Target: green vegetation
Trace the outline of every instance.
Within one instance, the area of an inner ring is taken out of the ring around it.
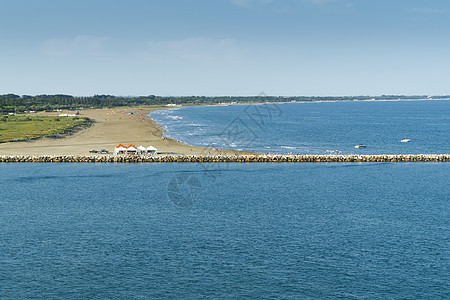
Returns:
[[[374,98],[378,100],[415,99],[419,100],[421,99],[426,100],[428,96],[383,95],[381,96],[360,96],[338,97],[331,96],[327,97],[319,97],[297,96],[286,97],[274,96],[255,96],[251,97],[235,96],[218,96],[214,97],[198,96],[168,97],[149,95],[151,96],[127,97],[120,97],[108,95],[96,95],[89,97],[76,97],[69,95],[58,94],[54,95],[21,96],[13,94],[8,94],[4,95],[0,95],[0,115],[11,113],[22,113],[28,111],[52,111],[58,109],[74,110],[84,108],[118,107],[125,106],[158,106],[170,104],[185,105],[196,105],[226,103],[252,103],[277,102],[316,101],[369,100]],[[450,96],[436,96],[436,98],[445,98],[450,99]]]
[[[90,126],[90,121],[88,118],[70,117],[52,117],[30,116],[0,116],[0,143],[4,142],[28,140],[43,137],[54,137],[59,135],[68,133],[79,128]]]

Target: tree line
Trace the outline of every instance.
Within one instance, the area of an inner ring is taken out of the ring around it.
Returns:
[[[253,103],[276,102],[322,101],[367,100],[375,98],[378,100],[427,99],[427,96],[384,95],[375,97],[371,96],[351,96],[347,97],[337,96],[323,96],[319,97],[299,96],[292,96],[288,97],[278,96],[215,96],[211,97],[205,96],[168,96],[170,97],[152,95],[146,96],[127,97],[107,95],[97,95],[86,97],[80,97],[69,95],[60,94],[50,95],[36,95],[34,96],[26,95],[5,94],[0,96],[0,114],[17,113],[21,113],[29,111],[52,111],[58,109],[64,109],[73,110],[85,108],[119,107],[124,106],[157,105],[166,105],[170,104],[185,105],[217,104],[222,103]],[[439,98],[450,98],[450,96],[439,96]]]

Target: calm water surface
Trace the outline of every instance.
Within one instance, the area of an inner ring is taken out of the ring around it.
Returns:
[[[214,165],[206,171],[205,166],[193,164],[0,164],[0,299],[50,298],[118,298],[122,299],[189,298],[307,299],[313,298],[380,299],[445,299],[450,297],[449,230],[449,187],[450,163],[401,163],[323,164],[230,164]]]
[[[278,153],[327,154],[332,153],[347,154],[391,154],[450,153],[450,101],[429,101],[371,102],[297,103],[252,106],[240,105],[224,107],[193,107],[154,112],[150,116],[165,127],[166,135],[191,145],[238,150],[255,151],[263,153]],[[360,149],[353,148],[358,144],[364,144],[368,148]],[[401,139],[411,139],[410,143],[400,143]]]

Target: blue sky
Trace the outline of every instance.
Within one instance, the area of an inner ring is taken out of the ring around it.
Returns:
[[[109,94],[118,95],[256,95],[263,91],[270,95],[367,95],[396,94],[450,94],[450,1],[446,0],[167,0],[163,1],[143,0],[120,1],[116,0],[0,0],[0,93],[33,94],[48,94],[61,93],[77,95]]]

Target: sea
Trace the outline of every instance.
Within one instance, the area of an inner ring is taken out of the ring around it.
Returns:
[[[424,101],[369,101],[325,102],[247,105],[215,106],[177,108],[153,112],[150,116],[159,124],[163,125],[165,135],[190,145],[221,149],[248,151],[275,154],[417,154],[426,153],[441,154],[450,152],[450,101],[428,100]],[[364,144],[365,148],[354,148],[359,144]],[[402,144],[401,139],[407,139],[411,141]]]
[[[59,163],[0,164],[0,299],[333,299],[450,299],[450,163],[441,162],[405,162],[401,163],[268,163],[252,164],[238,163],[206,164],[184,163],[146,164]],[[205,134],[178,135],[176,127],[167,122],[167,133],[176,138],[191,137],[196,144],[208,143],[213,135],[204,119],[209,111],[217,121],[217,148],[232,140],[238,148],[272,149],[276,153],[286,153],[291,150],[306,153],[324,153],[333,149],[347,153],[363,150],[354,148],[354,143],[366,143],[366,152],[389,151],[410,147],[404,152],[449,153],[449,135],[438,128],[448,128],[448,102],[425,102],[282,104],[256,116],[245,112],[246,106],[202,107],[170,110],[169,115],[180,117],[175,121],[185,122],[198,111],[195,128],[202,128]],[[317,114],[310,128],[316,130],[316,134],[308,133],[308,127],[292,128],[300,122],[306,126],[305,115]],[[248,146],[241,146],[241,135],[249,133],[244,128],[258,135]],[[337,115],[334,111],[347,111],[348,122]],[[341,143],[332,135],[341,131]],[[411,138],[409,143],[398,143],[401,138]],[[279,132],[282,127],[296,136]],[[279,136],[290,137],[282,144]]]

